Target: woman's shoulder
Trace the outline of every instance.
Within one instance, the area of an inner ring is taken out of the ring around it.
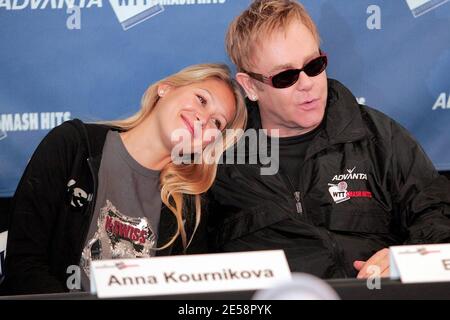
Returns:
[[[103,135],[113,128],[106,124],[90,123],[86,123],[79,119],[72,119],[74,120],[69,120],[56,127],[49,132],[48,136],[65,137],[79,139],[87,138],[90,139],[94,138],[98,135]]]
[[[54,147],[54,148],[61,147],[67,148],[68,147],[78,145],[83,145],[87,143],[92,144],[93,141],[98,140],[104,140],[106,134],[110,129],[110,127],[99,124],[86,123],[78,119],[75,119],[66,121],[53,129],[46,135],[41,144]]]
[[[52,129],[48,133],[45,137],[42,142],[45,143],[57,144],[60,143],[67,143],[71,141],[77,141],[80,137],[80,126],[84,124],[80,120],[77,119],[73,120],[66,121]]]

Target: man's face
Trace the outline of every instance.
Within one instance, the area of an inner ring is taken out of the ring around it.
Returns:
[[[289,88],[278,89],[250,78],[247,86],[241,82],[249,95],[253,95],[257,97],[261,115],[263,129],[279,129],[280,136],[292,136],[304,134],[319,126],[324,116],[327,98],[327,77],[325,71],[314,77],[309,77],[302,71],[297,82]],[[250,71],[268,76],[272,76],[288,69],[299,69],[313,59],[319,56],[319,46],[309,29],[299,22],[292,22],[285,31],[275,31],[271,36],[261,40],[255,51],[255,56],[253,57],[254,65]]]

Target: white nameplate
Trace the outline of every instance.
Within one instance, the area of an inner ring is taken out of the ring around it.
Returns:
[[[162,295],[169,295],[189,293],[198,293],[247,290],[255,290],[267,288],[279,282],[291,279],[291,273],[284,253],[281,249],[274,251],[262,251],[216,254],[193,255],[162,257],[154,257],[146,259],[107,260],[93,261],[91,265],[91,293],[96,294],[101,298]]]
[[[450,281],[450,244],[435,244],[433,245],[420,245],[398,246],[390,247],[390,274],[391,279],[400,279],[404,283],[439,282]]]

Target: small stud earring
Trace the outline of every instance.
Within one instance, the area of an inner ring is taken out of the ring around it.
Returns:
[[[161,97],[163,97],[165,92],[163,91],[165,90],[159,90],[158,95]]]

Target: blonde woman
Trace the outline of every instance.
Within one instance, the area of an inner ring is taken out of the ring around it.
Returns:
[[[25,171],[15,194],[9,234],[6,279],[9,290],[16,294],[66,291],[67,268],[72,265],[79,266],[88,274],[90,261],[99,259],[136,258],[185,253],[200,252],[206,249],[206,243],[202,241],[202,225],[201,194],[207,191],[214,181],[218,159],[223,151],[234,142],[238,131],[225,129],[243,129],[246,121],[246,111],[239,88],[232,80],[227,66],[216,64],[203,64],[189,67],[150,86],[144,94],[140,111],[128,119],[100,124],[86,124],[78,120],[69,121],[51,131],[38,147]]]

